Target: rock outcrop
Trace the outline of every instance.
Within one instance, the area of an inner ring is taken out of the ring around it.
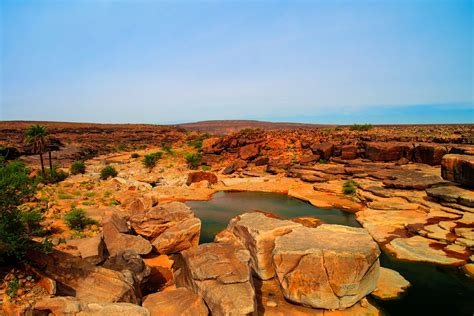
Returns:
[[[384,267],[380,267],[380,275],[376,287],[375,291],[372,292],[371,295],[379,299],[386,300],[390,300],[398,298],[411,286],[410,282],[403,278],[398,272]]]
[[[98,264],[104,261],[105,257],[105,244],[103,240],[103,236],[100,235],[95,237],[78,239],[69,240],[67,243],[68,246],[72,246],[77,248],[80,253],[81,258],[82,258],[90,263],[94,264]]]
[[[253,212],[240,215],[232,219],[229,223],[227,230],[234,235],[241,244],[250,252],[251,258],[251,266],[256,275],[265,280],[274,277],[275,271],[272,262],[274,243],[276,237],[289,233],[294,228],[302,226],[294,222],[272,218],[259,212]]]
[[[390,143],[374,142],[365,143],[365,157],[370,160],[375,161],[398,161],[400,158],[405,157],[409,158],[411,153],[412,148],[408,144],[400,143]]]
[[[462,185],[469,187],[474,187],[474,156],[468,155],[450,154],[443,156],[441,164],[441,173],[443,178],[450,181],[456,182]]]
[[[202,171],[196,171],[198,172],[193,172],[188,174],[188,179],[187,177],[186,185],[190,185],[193,183],[195,183],[203,181],[208,181],[209,184],[216,184],[218,180],[217,176],[214,173]]]
[[[337,225],[330,225],[324,224],[316,228],[299,227],[287,234],[276,239],[274,253],[274,265],[284,296],[291,301],[316,308],[333,309],[344,309],[353,305],[375,289],[379,273],[379,262],[378,257],[380,253],[378,246],[365,230]]]
[[[208,316],[208,310],[201,297],[197,294],[185,288],[178,288],[176,289],[168,290],[148,295],[144,298],[142,306],[148,310],[151,316],[173,315],[180,316]]]
[[[255,292],[252,281],[251,270],[249,265],[250,255],[248,251],[241,248],[237,248],[231,244],[225,243],[207,243],[182,251],[181,255],[183,259],[183,266],[176,274],[175,282],[179,286],[183,286],[191,290],[202,297],[206,303],[212,315],[250,315],[256,312]]]
[[[113,223],[106,223],[103,227],[103,234],[105,243],[108,251],[111,256],[113,256],[122,251],[126,249],[131,249],[137,252],[138,254],[143,255],[149,254],[152,250],[152,247],[149,241],[140,236],[138,236],[121,233]]]
[[[427,145],[419,145],[415,147],[413,155],[414,161],[420,163],[424,163],[432,166],[441,164],[442,157],[447,153],[446,147],[437,145],[425,144]]]

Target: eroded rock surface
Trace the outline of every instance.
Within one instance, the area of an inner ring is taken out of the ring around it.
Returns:
[[[185,288],[176,288],[178,289],[169,290],[148,295],[143,301],[143,307],[149,310],[151,316],[173,315],[180,316],[208,316],[208,310],[201,297],[197,294]]]
[[[375,289],[379,273],[379,264],[378,257],[380,253],[378,246],[364,229],[335,225],[324,224],[316,228],[299,227],[287,234],[276,239],[274,253],[274,267],[284,295],[288,300],[316,308],[335,309],[343,309],[353,305]]]
[[[408,281],[401,276],[398,272],[384,267],[380,267],[380,274],[375,291],[372,292],[371,295],[377,298],[384,300],[388,300],[395,299],[401,296],[411,285]]]
[[[443,178],[450,181],[456,182],[462,185],[473,188],[474,186],[474,156],[470,155],[449,154],[442,157],[441,172]]]

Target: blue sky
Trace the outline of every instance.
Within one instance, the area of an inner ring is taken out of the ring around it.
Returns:
[[[1,5],[1,46],[0,119],[138,123],[171,123],[215,119],[249,119],[327,123],[474,123],[473,78],[473,5],[471,1],[222,1],[14,1],[2,0]]]

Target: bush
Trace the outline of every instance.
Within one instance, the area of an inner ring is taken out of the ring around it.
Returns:
[[[149,154],[144,156],[144,158],[142,161],[143,164],[146,168],[151,169],[156,166],[157,161],[162,158],[163,152],[157,152],[155,153]]]
[[[47,184],[54,184],[65,180],[69,175],[68,173],[54,166],[52,170],[48,168],[46,169],[45,170],[44,175],[42,172],[38,178],[42,183]]]
[[[131,158],[135,158],[133,159],[138,158],[141,156],[137,153],[132,153],[131,156]]]
[[[343,187],[343,191],[344,195],[354,195],[356,192],[358,185],[358,183],[353,180],[348,180],[344,182]]]
[[[190,169],[197,169],[201,163],[201,155],[198,153],[189,153],[185,155],[185,159]]]
[[[105,180],[109,178],[110,177],[116,177],[118,173],[114,167],[112,166],[107,166],[103,168],[100,173],[100,179]]]
[[[370,124],[353,124],[349,129],[352,131],[367,131],[373,128],[374,127]]]
[[[86,170],[86,166],[84,162],[80,161],[77,161],[71,164],[70,170],[71,174],[75,175],[80,174],[84,174]]]
[[[96,221],[88,217],[85,213],[83,209],[77,208],[72,208],[71,210],[64,215],[64,219],[68,227],[73,230],[82,231],[86,226],[96,224]]]
[[[26,231],[29,236],[42,236],[46,233],[41,223],[45,218],[41,210],[36,208],[35,209],[27,210],[21,212],[21,220]]]
[[[167,153],[172,154],[173,152],[172,147],[171,145],[163,144],[162,145],[162,150]]]

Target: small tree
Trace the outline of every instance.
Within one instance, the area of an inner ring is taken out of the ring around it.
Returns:
[[[46,149],[47,143],[49,140],[49,135],[47,127],[39,124],[35,124],[30,126],[25,133],[26,134],[25,143],[30,144],[32,148],[33,153],[39,153],[41,166],[42,174],[45,174],[45,170],[44,166],[43,155]],[[51,166],[51,160],[50,163]],[[51,169],[52,172],[52,168]]]
[[[75,175],[78,174],[84,174],[86,170],[86,166],[84,162],[80,161],[77,161],[71,164],[70,170],[71,174]]]
[[[100,173],[100,179],[105,180],[109,178],[110,177],[116,177],[118,173],[114,167],[112,166],[107,166],[103,168]]]
[[[89,225],[97,224],[96,223],[96,221],[95,221],[86,215],[83,209],[77,208],[73,208],[63,216],[66,223],[69,228],[74,230],[81,231]]]

